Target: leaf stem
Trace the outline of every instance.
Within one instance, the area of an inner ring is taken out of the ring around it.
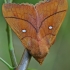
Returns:
[[[13,67],[8,64],[5,60],[0,57],[0,59],[8,68],[13,69]]]
[[[11,60],[12,64],[13,68],[14,66],[14,70],[15,70],[16,67],[18,66],[15,55],[14,50],[12,39],[12,33],[11,29],[7,23],[7,29],[8,39],[8,43],[10,55]],[[12,3],[13,0],[5,0],[5,3]]]
[[[12,32],[10,26],[9,28],[9,24],[7,28],[8,28],[8,32],[7,30],[8,34],[8,37],[9,41],[8,39],[9,43],[8,41],[10,55],[11,60],[12,64],[12,66],[16,68],[18,65],[16,59],[16,57],[14,51],[12,39]]]
[[[12,3],[13,0],[4,0],[5,3]]]
[[[16,70],[26,70],[28,66],[31,59],[31,56],[25,48],[23,55],[22,54],[22,58],[19,65]]]

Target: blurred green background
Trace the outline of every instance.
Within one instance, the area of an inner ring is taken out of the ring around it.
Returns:
[[[68,11],[65,19],[60,29],[56,39],[55,43],[50,49],[49,53],[45,59],[42,65],[40,66],[36,60],[32,58],[30,63],[29,68],[32,68],[38,70],[70,70],[70,8],[68,8]],[[8,40],[7,37],[8,39],[6,29],[7,26],[2,14],[2,5],[4,2],[4,0],[0,0],[0,57],[2,57],[4,59],[11,65],[11,64],[8,48]],[[12,30],[13,34],[13,43],[15,50],[16,55],[18,63],[19,63],[21,56],[24,50],[24,49],[20,41],[13,31]],[[38,0],[14,0],[15,3],[20,3],[27,2],[35,4],[36,3],[40,1]],[[9,70],[4,64],[0,61],[0,70]],[[70,3],[70,0],[68,0],[68,3]],[[70,7],[70,4],[68,4],[68,7]]]

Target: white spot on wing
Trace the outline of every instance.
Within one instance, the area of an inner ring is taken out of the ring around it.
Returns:
[[[21,31],[24,33],[27,31],[25,29]]]
[[[53,26],[49,26],[49,29],[52,30]]]

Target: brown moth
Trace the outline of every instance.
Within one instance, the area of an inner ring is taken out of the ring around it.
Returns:
[[[5,18],[7,22],[13,30],[17,35],[21,41],[24,46],[33,57],[41,64],[43,61],[46,55],[48,54],[49,50],[49,49],[53,43],[55,39],[59,29],[61,25],[66,14],[68,4],[67,6],[67,0],[49,0],[51,1],[47,0],[49,1],[43,1],[35,5],[27,4],[15,4],[11,3],[7,4],[3,4],[2,8],[3,14],[3,15]]]

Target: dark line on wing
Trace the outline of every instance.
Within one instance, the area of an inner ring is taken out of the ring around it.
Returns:
[[[55,36],[55,34],[49,33],[50,34],[46,34],[41,40],[47,35],[50,35]],[[24,36],[26,37],[22,37],[21,40],[22,40],[27,37],[33,38],[30,36]],[[35,38],[34,37],[34,39],[35,39]]]
[[[24,36],[26,37],[22,37],[21,40],[22,40],[27,37],[33,38],[30,36]]]
[[[45,20],[52,16],[62,12],[65,12],[67,10],[64,10],[56,12],[51,15],[50,15],[44,19],[41,23],[40,28],[39,26],[39,30]]]
[[[29,23],[33,26],[37,33],[37,29],[32,25],[32,23],[25,19],[23,19],[15,17],[4,17],[7,18],[11,18],[23,20]]]
[[[50,34],[46,34],[44,37],[47,35],[50,35],[55,36],[55,34],[49,33]]]

